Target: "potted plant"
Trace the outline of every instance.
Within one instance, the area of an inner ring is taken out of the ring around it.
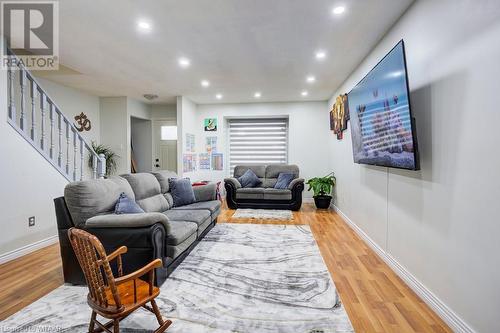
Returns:
[[[323,177],[316,177],[308,180],[307,183],[309,186],[308,191],[312,189],[313,191],[313,196],[315,203],[316,207],[320,209],[324,209],[329,208],[332,198],[331,194],[332,190],[336,183],[336,179],[333,172]]]
[[[92,142],[91,144],[93,149],[99,156],[99,154],[103,154],[105,158],[106,162],[106,177],[110,176],[116,172],[117,164],[117,160],[116,160],[119,156],[114,153],[110,148],[104,145],[100,144],[99,145],[93,141]],[[92,156],[89,156],[88,163],[89,168],[93,169],[93,160]]]

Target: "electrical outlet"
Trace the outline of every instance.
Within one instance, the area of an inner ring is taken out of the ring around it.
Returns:
[[[29,227],[31,227],[35,226],[35,216],[31,216],[33,217],[29,217],[28,222]]]

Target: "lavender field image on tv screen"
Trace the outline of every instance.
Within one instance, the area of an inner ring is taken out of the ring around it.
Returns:
[[[412,123],[408,94],[403,42],[401,41],[348,95],[348,102],[351,115],[351,129],[353,146],[354,162],[359,163],[410,169],[416,169]]]

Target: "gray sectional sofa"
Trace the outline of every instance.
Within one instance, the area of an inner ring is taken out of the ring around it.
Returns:
[[[206,233],[214,226],[220,213],[221,203],[216,198],[216,184],[194,187],[196,202],[185,206],[174,207],[169,187],[169,178],[175,178],[176,174],[167,170],[153,173],[126,174],[119,177],[70,183],[65,188],[64,197],[55,198],[55,204],[65,283],[85,284],[84,278],[68,239],[67,230],[72,227],[82,228],[98,237],[108,253],[123,245],[128,247],[128,251],[124,258],[124,272],[132,272],[154,259],[159,258],[163,260],[163,267],[156,270],[156,284],[160,285]],[[114,214],[114,207],[119,196],[123,191],[146,212],[137,214]]]
[[[299,168],[295,165],[289,165],[277,164],[275,165],[240,165],[235,167],[233,177],[224,179],[226,194],[226,200],[229,208],[233,209],[242,208],[249,208],[280,209],[299,210],[302,203],[302,193],[304,189],[304,179],[299,177]],[[252,187],[246,188],[242,187],[238,179],[249,169],[251,169],[262,183],[257,187]],[[274,187],[280,173],[292,173],[294,177],[287,189],[275,189]]]

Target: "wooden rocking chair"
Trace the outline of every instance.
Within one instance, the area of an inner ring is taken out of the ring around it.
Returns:
[[[122,246],[108,256],[100,241],[93,235],[81,229],[71,228],[67,232],[77,258],[82,269],[89,289],[87,300],[92,312],[89,328],[89,332],[107,332],[112,333],[109,329],[113,325],[113,333],[119,332],[119,322],[141,306],[155,315],[160,326],[154,333],[164,332],[172,322],[168,320],[164,320],[154,299],[160,294],[159,288],[154,286],[154,269],[162,266],[162,261],[157,258],[142,268],[123,277],[122,260],[121,255],[127,252],[127,247]],[[119,277],[115,278],[111,269],[110,261],[117,259],[118,273]],[[111,320],[104,324],[100,323],[96,318],[97,314]],[[139,278],[144,276],[148,274],[148,283]],[[151,306],[146,305],[149,301]],[[96,324],[98,328],[94,329]]]

